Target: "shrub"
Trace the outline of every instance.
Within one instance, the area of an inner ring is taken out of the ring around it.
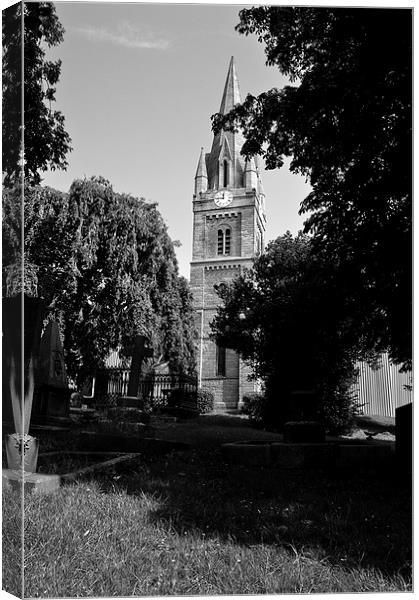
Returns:
[[[356,416],[361,412],[355,402],[355,395],[347,390],[341,390],[332,395],[328,395],[324,397],[321,407],[322,419],[328,433],[332,435],[336,435],[348,433],[354,428]]]
[[[243,406],[242,411],[249,416],[249,420],[256,425],[260,426],[264,426],[266,424],[267,410],[268,405],[267,400],[264,394],[258,393],[252,393],[247,395],[243,396]]]
[[[214,407],[214,396],[212,391],[205,389],[200,388],[197,392],[197,408],[200,414],[205,414],[213,411]]]

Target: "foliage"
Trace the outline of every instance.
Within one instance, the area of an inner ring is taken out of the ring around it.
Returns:
[[[356,422],[356,417],[360,414],[360,410],[358,406],[355,402],[354,394],[349,390],[344,388],[336,390],[334,395],[328,393],[326,385],[322,393],[323,402],[321,408],[321,418],[323,422],[327,423],[328,433],[332,435],[337,435],[349,433],[353,430]]]
[[[309,237],[301,233],[294,238],[288,233],[269,244],[265,252],[255,260],[253,268],[231,282],[217,285],[217,291],[223,302],[212,324],[213,334],[222,345],[235,349],[251,364],[254,377],[262,379],[265,386],[266,404],[262,401],[254,408],[260,413],[256,415],[271,427],[280,426],[287,418],[289,397],[293,390],[315,389],[321,407],[325,402],[336,403],[336,411],[339,405],[350,403],[350,388],[356,373],[354,365],[361,355],[358,333],[353,327],[350,317],[352,304],[342,289],[339,265],[326,260],[312,252],[312,243]],[[330,424],[331,408],[324,412],[325,426]]]
[[[339,263],[346,295],[353,300],[353,326],[363,330],[362,340],[366,349],[385,351],[388,347],[394,361],[410,368],[412,323],[411,304],[412,237],[411,172],[412,159],[411,114],[412,11],[404,9],[373,9],[285,7],[260,7],[241,10],[238,31],[244,35],[254,34],[264,43],[268,66],[275,66],[295,84],[265,92],[257,97],[250,95],[227,116],[214,116],[214,128],[241,127],[246,139],[242,152],[246,155],[263,154],[268,169],[281,168],[285,156],[292,156],[291,171],[305,175],[313,189],[301,204],[301,213],[310,213],[304,231],[313,233],[313,243],[317,253]]]
[[[267,400],[265,395],[261,393],[251,393],[243,396],[243,413],[249,416],[249,420],[254,424],[258,426],[263,426],[266,422],[266,404]]]
[[[128,347],[137,333],[150,337],[155,357],[164,356],[173,372],[193,372],[195,366],[191,298],[187,283],[179,277],[175,251],[162,218],[155,205],[124,194],[114,192],[109,182],[99,176],[88,179],[74,181],[68,194],[37,186],[25,186],[25,255],[27,260],[37,266],[39,295],[45,298],[49,308],[49,317],[58,319],[64,336],[67,372],[81,383],[85,377],[101,366],[109,351],[119,346]],[[19,192],[19,186],[6,191],[4,199],[3,240],[4,264],[12,260],[18,237],[19,219],[13,218]]]
[[[2,70],[3,108],[3,171],[6,175],[4,181],[5,185],[11,185],[21,171],[22,133],[22,112],[21,107],[22,81],[24,81],[23,99],[24,103],[24,167],[25,177],[32,182],[40,183],[39,171],[65,169],[67,165],[66,155],[70,150],[70,138],[64,128],[64,118],[61,112],[52,109],[51,103],[55,101],[56,85],[59,79],[62,61],[48,61],[45,57],[45,46],[50,47],[55,46],[63,41],[64,30],[58,19],[54,4],[47,2],[19,2],[3,11],[3,65]],[[24,34],[23,41],[21,26],[22,8],[23,7]],[[22,44],[24,48],[24,71],[22,74]]]
[[[212,412],[214,408],[214,395],[212,391],[207,389],[199,388],[197,391],[197,407],[199,414],[204,414]]]

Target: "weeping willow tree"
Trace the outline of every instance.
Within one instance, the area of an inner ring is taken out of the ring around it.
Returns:
[[[70,375],[80,382],[97,367],[102,366],[109,351],[119,346],[128,346],[136,334],[146,335],[151,340],[155,357],[164,356],[173,372],[193,373],[195,367],[194,334],[191,297],[187,282],[180,277],[173,244],[167,232],[167,228],[155,205],[128,195],[115,193],[109,182],[101,177],[74,181],[68,194],[38,186],[27,186],[25,194],[25,250],[28,261],[37,266],[38,292],[45,300],[49,316],[59,321],[63,335],[67,369]],[[4,260],[13,255],[18,233],[18,221],[8,218],[3,221]],[[13,215],[14,195],[11,191],[5,196],[4,209],[6,213]]]

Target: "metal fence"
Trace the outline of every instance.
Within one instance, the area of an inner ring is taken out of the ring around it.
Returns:
[[[156,407],[166,405],[170,395],[175,390],[179,390],[184,394],[196,394],[198,386],[196,377],[184,375],[162,374],[148,375],[150,376],[141,377],[138,390],[137,395],[143,402]],[[116,367],[102,370],[96,373],[95,403],[100,403],[104,401],[105,397],[119,397],[127,395],[130,370]]]
[[[411,390],[412,384],[412,372],[399,373],[400,366],[391,363],[387,354],[382,354],[380,358],[378,369],[373,369],[366,363],[358,363],[357,366],[359,370],[358,380],[351,390],[355,393],[356,403],[360,409],[362,415],[377,415],[389,417],[395,417],[395,408],[410,403],[413,399],[413,395]]]

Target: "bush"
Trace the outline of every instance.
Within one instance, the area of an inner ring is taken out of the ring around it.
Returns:
[[[212,391],[205,389],[200,388],[197,392],[197,408],[200,414],[204,414],[212,412],[214,408],[214,396]]]
[[[323,425],[326,432],[331,435],[339,435],[350,432],[355,424],[356,417],[359,413],[359,409],[355,403],[355,397],[350,388],[350,380],[333,389],[332,386],[324,385],[315,386],[319,399],[318,420]],[[287,408],[286,396],[278,394],[279,385],[268,385],[265,394],[252,393],[243,397],[243,413],[249,415],[249,420],[255,425],[273,431],[283,431],[285,423],[293,420]]]
[[[264,394],[258,393],[254,393],[243,396],[243,407],[242,409],[243,413],[249,416],[249,420],[256,425],[260,426],[264,426],[266,424],[267,410],[268,404],[267,399]]]
[[[321,407],[322,416],[322,420],[328,433],[332,435],[337,435],[351,432],[355,424],[356,416],[361,412],[355,402],[355,395],[347,390],[335,392],[335,395],[329,395],[323,399]]]

